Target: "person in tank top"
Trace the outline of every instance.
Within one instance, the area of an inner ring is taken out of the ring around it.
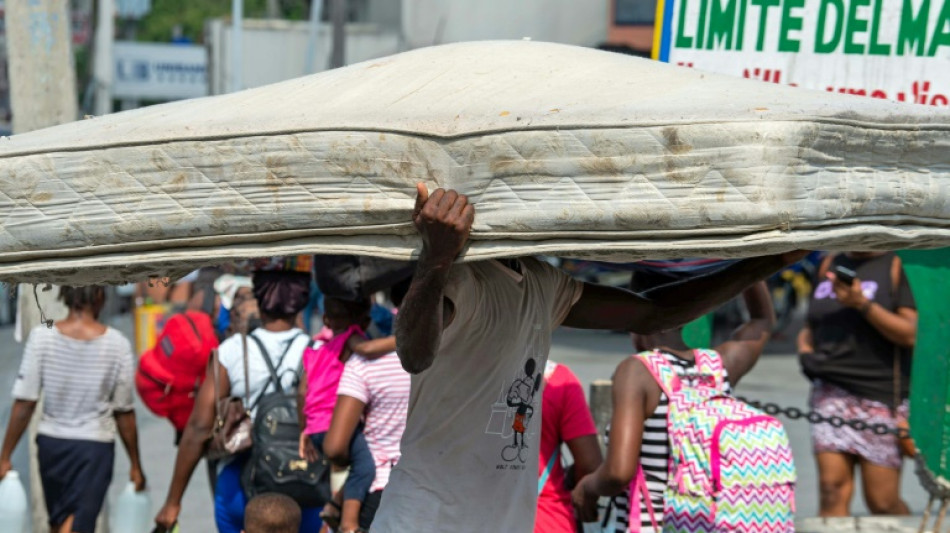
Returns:
[[[667,429],[668,398],[640,360],[629,356],[617,366],[613,379],[613,407],[606,459],[601,467],[579,482],[573,492],[574,505],[580,509],[603,496],[612,497],[607,520],[610,533],[654,533],[653,518],[661,528],[663,523],[664,493],[667,486],[670,447]],[[775,319],[770,297],[764,282],[759,282],[746,289],[742,295],[749,313],[749,319],[737,329],[729,340],[713,348],[722,358],[726,376],[725,392],[730,394],[737,381],[750,371],[758,360],[769,338]],[[681,327],[652,335],[633,334],[633,344],[637,352],[657,350],[666,358],[686,386],[691,386],[698,378],[694,353],[684,342]],[[631,286],[635,290],[646,291],[677,280],[660,271],[639,271],[634,274]],[[635,501],[631,501],[630,485],[641,466],[643,470],[648,494],[642,495]]]

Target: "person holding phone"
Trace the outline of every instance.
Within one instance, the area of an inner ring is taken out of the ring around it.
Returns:
[[[861,420],[870,425],[883,423],[893,427],[907,423],[911,352],[916,340],[917,314],[914,298],[899,258],[893,253],[846,252],[827,256],[819,269],[818,281],[810,302],[806,323],[798,336],[797,345],[803,372],[812,381],[811,408],[825,417],[839,416],[847,420]],[[866,504],[873,514],[907,515],[910,510],[900,497],[901,443],[893,434],[877,435],[869,431],[859,431],[847,426],[836,428],[826,422],[812,425],[813,446],[819,473],[820,516],[849,516],[851,498],[854,491],[854,469],[860,467]]]

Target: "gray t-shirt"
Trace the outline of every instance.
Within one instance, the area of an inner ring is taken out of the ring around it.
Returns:
[[[541,420],[542,373],[546,364],[553,330],[564,320],[582,292],[582,284],[550,266],[530,258],[519,259],[520,274],[496,260],[453,265],[445,294],[455,305],[455,318],[443,333],[438,353],[430,369],[413,376],[407,423],[401,445],[401,458],[393,470],[373,525],[373,533],[396,533],[433,530],[526,533],[532,532],[537,501],[538,454]]]
[[[116,429],[113,413],[131,411],[133,407],[133,378],[135,363],[130,342],[118,331],[108,327],[104,334],[92,340],[79,340],[62,334],[56,327],[50,328],[41,325],[33,329],[27,342],[18,376],[14,384],[12,395],[17,399],[35,401],[43,397],[43,410],[37,433],[55,438],[109,442],[114,440]]]

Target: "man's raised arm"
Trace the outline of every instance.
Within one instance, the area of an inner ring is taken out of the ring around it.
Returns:
[[[413,222],[422,237],[423,245],[416,272],[399,312],[395,326],[397,353],[404,369],[409,373],[416,374],[426,370],[434,361],[440,342],[442,331],[452,320],[454,309],[447,308],[444,293],[451,266],[467,241],[474,219],[474,207],[468,202],[466,197],[451,190],[436,189],[430,197],[424,184],[418,184],[416,205],[413,215]]]
[[[806,250],[777,255],[753,258],[740,261],[713,274],[663,286],[640,295],[625,289],[586,284],[582,296],[572,308],[563,325],[575,328],[621,330],[644,334],[654,333],[680,326],[713,310],[752,284],[762,280],[780,269],[801,259],[806,255]]]

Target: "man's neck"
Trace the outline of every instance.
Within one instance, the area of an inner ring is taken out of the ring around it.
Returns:
[[[523,275],[521,262],[516,258],[502,258],[497,260],[503,265],[511,270],[517,274]]]

